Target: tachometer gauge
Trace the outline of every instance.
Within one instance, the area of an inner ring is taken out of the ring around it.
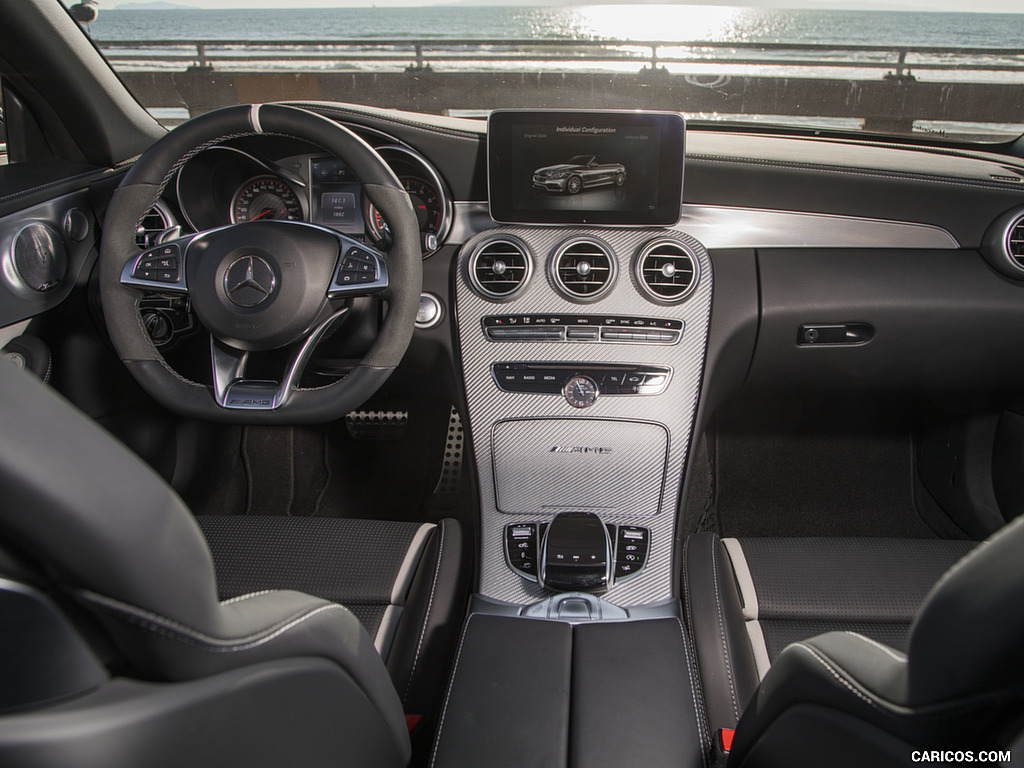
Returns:
[[[404,189],[409,194],[421,233],[438,235],[443,217],[443,204],[439,195],[432,185],[418,178],[402,176],[400,180]],[[368,214],[369,225],[374,236],[378,239],[383,239],[384,234],[390,232],[387,222],[376,208],[370,203]]]
[[[303,220],[302,206],[297,195],[286,183],[272,176],[260,176],[245,183],[236,193],[232,201],[231,218],[232,222],[239,223],[264,219],[273,219],[299,221]]]
[[[440,224],[442,213],[441,201],[438,194],[428,183],[416,178],[402,178],[401,181],[404,188],[409,195],[415,211],[421,232],[432,232],[436,234]]]

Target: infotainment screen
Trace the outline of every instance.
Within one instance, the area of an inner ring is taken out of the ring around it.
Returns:
[[[487,124],[489,208],[493,220],[505,223],[608,224],[625,225],[671,225],[679,219],[681,209],[685,127],[682,115],[667,112],[623,111],[498,110],[491,113]]]

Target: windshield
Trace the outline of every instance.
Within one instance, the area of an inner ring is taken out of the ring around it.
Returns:
[[[481,117],[494,108],[523,107],[660,109],[683,112],[692,124],[704,121],[924,136],[940,141],[1005,141],[1024,133],[1024,13],[1018,0],[976,0],[965,13],[959,0],[894,0],[891,11],[875,0],[808,0],[801,9],[670,4],[514,5],[476,0],[455,3],[405,0],[298,2],[319,7],[299,8],[279,0],[188,0],[148,2],[104,1],[72,5],[71,11],[144,106],[167,126],[226,104],[281,100],[328,100],[457,116]]]

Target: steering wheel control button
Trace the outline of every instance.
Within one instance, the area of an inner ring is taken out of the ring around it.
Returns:
[[[575,376],[566,383],[563,394],[567,402],[575,408],[586,408],[592,406],[596,401],[600,393],[597,383],[591,378],[587,376]]]
[[[225,292],[232,303],[239,307],[250,308],[258,306],[271,297],[277,282],[273,269],[263,258],[253,255],[245,255],[232,262],[225,272],[224,279]]]
[[[142,253],[134,262],[127,281],[122,276],[122,282],[126,282],[144,287],[150,287],[156,290],[164,290],[169,287],[183,289],[182,280],[182,259],[180,247],[177,243],[171,243],[152,248]]]
[[[387,287],[387,276],[385,263],[381,257],[363,248],[351,246],[344,253],[329,292],[329,296],[336,297],[349,293],[359,295],[382,289]]]
[[[353,247],[347,251],[338,272],[336,280],[340,285],[361,285],[374,282],[377,278],[377,260],[372,254]]]

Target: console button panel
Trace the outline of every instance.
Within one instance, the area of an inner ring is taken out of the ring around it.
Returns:
[[[490,315],[482,319],[484,335],[489,341],[504,342],[525,342],[548,341],[557,342],[636,343],[670,345],[678,343],[682,337],[684,329],[684,321],[676,319],[612,315],[533,314],[529,315]]]
[[[567,383],[575,377],[584,376],[590,379],[596,384],[601,395],[657,395],[665,391],[671,377],[671,369],[664,366],[619,364],[520,362],[498,362],[491,365],[493,378],[499,389],[508,392],[555,395],[563,395]]]
[[[614,577],[616,581],[622,581],[636,575],[643,567],[647,559],[650,533],[648,529],[644,527],[619,525],[615,540],[615,558]]]
[[[537,581],[538,565],[539,543],[548,524],[544,523],[540,524],[538,532],[538,525],[534,523],[512,524],[505,527],[505,550],[508,564],[511,568],[532,581]]]
[[[650,529],[641,526],[606,524],[613,547],[613,583],[621,583],[638,575],[646,564],[650,546]],[[548,522],[540,523],[513,523],[505,526],[505,550],[507,563],[511,569],[532,582],[537,582],[540,543],[544,541],[544,534],[548,527]]]

